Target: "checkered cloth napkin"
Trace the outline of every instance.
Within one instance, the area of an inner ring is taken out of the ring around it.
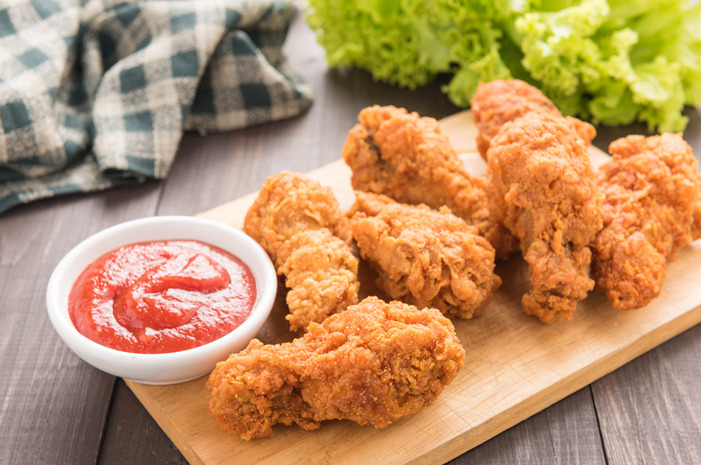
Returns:
[[[62,194],[93,191],[167,176],[184,131],[224,131],[291,117],[304,111],[311,103],[311,92],[285,60],[281,50],[294,9],[290,2],[271,0],[129,1],[103,0],[5,0],[0,3],[0,213],[22,203]]]

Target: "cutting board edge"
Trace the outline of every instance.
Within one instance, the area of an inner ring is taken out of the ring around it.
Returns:
[[[163,431],[178,449],[186,459],[190,465],[207,465],[199,456],[194,449],[188,446],[188,442],[185,437],[176,424],[169,419],[167,414],[158,404],[154,399],[150,398],[147,392],[149,386],[132,380],[124,379],[124,381],[127,386]]]
[[[628,344],[585,366],[489,419],[469,430],[465,431],[430,451],[407,462],[412,465],[442,464],[463,454],[571,395],[673,338],[701,323],[701,305],[698,305]],[[525,405],[529,408],[521,410]],[[465,438],[472,435],[473,439]],[[517,410],[520,414],[514,415]]]
[[[612,352],[541,390],[531,396],[470,429],[444,442],[436,448],[405,462],[412,465],[439,464],[447,462],[472,449],[556,403],[685,331],[701,323],[701,304],[649,332],[616,351]],[[169,420],[168,416],[155,400],[150,399],[147,393],[148,386],[125,379],[126,384],[191,465],[206,465],[194,449],[189,447],[184,434],[175,423]]]
[[[517,401],[491,417],[484,419],[469,429],[455,433],[438,444],[432,450],[407,453],[402,463],[443,463],[466,452],[590,384],[634,359],[701,322],[701,304],[675,317],[602,357],[598,358],[540,390]],[[204,461],[203,451],[198,451],[198,444],[189,445],[186,426],[173,421],[167,414],[167,405],[159,405],[159,400],[153,398],[146,386],[127,381],[127,385],[191,464],[213,465]],[[254,192],[195,215],[207,218],[238,228],[242,227],[242,221],[230,213],[247,209],[256,196]],[[348,168],[341,158],[306,174],[324,184],[328,185],[327,174],[336,174],[337,169],[348,172]],[[460,136],[460,151],[474,155],[474,143],[470,132]],[[456,127],[470,121],[471,115],[466,110],[448,121]],[[592,146],[589,152],[600,160],[606,160],[606,153]],[[254,463],[261,463],[262,458]]]

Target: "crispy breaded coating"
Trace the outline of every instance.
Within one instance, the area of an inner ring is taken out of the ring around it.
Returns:
[[[570,320],[579,300],[583,300],[595,284],[589,277],[591,252],[588,246],[602,226],[601,209],[602,197],[596,186],[595,175],[583,142],[562,118],[532,112],[504,125],[492,142],[488,154],[488,196],[493,213],[520,241],[522,254],[529,266],[531,289],[521,300],[525,313],[537,316],[543,323],[554,323],[560,316]]]
[[[596,281],[598,289],[602,290],[618,309],[629,310],[645,306],[659,295],[664,277],[667,262],[674,260],[679,249],[691,241],[695,217],[698,213],[698,199],[701,192],[697,162],[690,147],[679,134],[663,134],[658,136],[630,136],[611,142],[609,149],[614,158],[600,168],[599,186],[605,196],[604,210],[604,227],[593,243],[592,275]]]
[[[381,428],[413,414],[434,402],[463,366],[465,353],[455,333],[452,323],[436,309],[420,309],[400,302],[386,303],[376,297],[368,297],[358,304],[330,317],[321,324],[311,323],[306,334],[289,343],[265,346],[255,338],[242,352],[234,354],[216,366],[206,384],[212,395],[208,405],[213,418],[225,429],[246,439],[271,436],[275,424],[291,425],[295,423],[306,430],[317,429],[322,421],[344,419]]]
[[[343,151],[343,158],[352,171],[351,183],[354,189],[386,195],[399,202],[410,204],[425,204],[433,208],[448,207],[456,215],[478,228],[480,234],[485,236],[495,248],[500,259],[517,248],[517,243],[503,227],[491,221],[486,203],[484,178],[472,176],[467,172],[449,140],[435,119],[408,112],[404,109],[391,106],[372,106],[362,110],[359,115],[359,123],[350,130]]]
[[[358,299],[359,282],[357,278],[358,260],[354,255],[350,245],[351,237],[348,222],[330,188],[326,187],[298,173],[282,172],[267,179],[245,217],[243,230],[263,247],[272,258],[278,273],[285,276],[288,289],[287,302],[290,313],[287,318],[293,331],[305,329],[310,322],[321,322],[329,315],[345,309],[349,305],[357,303]]]
[[[425,205],[410,205],[398,203],[383,195],[356,191],[356,202],[350,211],[352,233],[361,255],[378,274],[377,285],[391,297],[420,307],[436,307],[446,316],[466,319],[479,316],[502,282],[494,272],[494,249],[485,238],[476,234],[476,229],[445,209],[434,210]]]
[[[562,117],[560,110],[538,89],[523,81],[515,80],[497,80],[485,83],[480,83],[476,92],[471,101],[471,110],[478,130],[477,141],[478,150],[485,160],[492,139],[496,136],[503,125],[531,112],[546,114],[558,117]],[[564,117],[567,121],[588,146],[596,134],[596,130],[591,124],[572,117]]]
[[[692,240],[696,240],[701,239],[701,187],[698,190],[696,199],[694,203],[693,220],[691,232]],[[697,176],[697,180],[696,182],[698,186],[701,186],[701,172]]]

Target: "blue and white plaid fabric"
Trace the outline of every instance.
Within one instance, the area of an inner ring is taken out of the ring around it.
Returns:
[[[229,130],[295,116],[311,105],[311,90],[289,66],[281,50],[294,9],[289,2],[270,0],[135,1],[101,0],[5,0],[0,3],[0,212],[24,203],[61,194],[93,191],[154,178],[166,178],[184,131],[195,130],[202,133]]]

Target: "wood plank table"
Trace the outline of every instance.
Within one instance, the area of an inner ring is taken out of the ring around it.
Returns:
[[[62,256],[83,238],[108,226],[137,217],[171,214],[195,215],[257,190],[268,175],[284,170],[308,172],[338,159],[346,134],[362,108],[374,104],[393,104],[439,119],[459,111],[441,94],[439,83],[413,92],[375,83],[366,72],[327,70],[323,52],[299,16],[292,25],[285,51],[315,90],[315,103],[305,115],[287,121],[204,137],[188,134],[183,139],[168,180],[83,196],[72,196],[19,207],[0,217],[0,464],[186,464],[185,459],[122,380],[93,369],[75,356],[59,339],[46,316],[44,297],[49,275]],[[450,462],[456,464],[562,464],[701,463],[701,325],[697,325]],[[685,138],[701,156],[701,109],[691,109]],[[609,141],[626,134],[643,131],[642,127],[600,128],[595,144],[605,150]]]

